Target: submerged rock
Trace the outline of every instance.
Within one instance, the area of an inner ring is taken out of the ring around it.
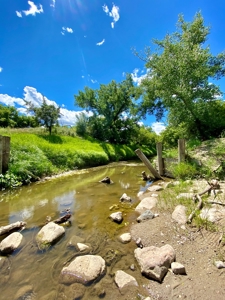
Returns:
[[[100,277],[105,273],[106,267],[105,260],[100,256],[90,255],[86,255],[84,256],[80,256],[75,258],[68,266],[63,268],[61,272],[61,282],[65,284],[71,284],[76,282],[78,283],[87,284]]]
[[[135,278],[132,276],[121,270],[117,270],[119,271],[116,271],[115,276],[115,282],[120,289],[128,285],[130,286],[131,285],[138,286],[138,284]]]
[[[121,196],[120,201],[123,202],[131,202],[132,201],[131,197],[130,197],[125,193]]]

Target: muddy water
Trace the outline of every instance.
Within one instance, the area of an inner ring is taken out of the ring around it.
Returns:
[[[129,231],[130,224],[135,221],[137,216],[134,211],[138,201],[137,194],[140,190],[146,189],[146,185],[141,179],[140,174],[144,170],[148,173],[144,166],[139,163],[124,163],[86,170],[68,177],[60,178],[21,188],[11,193],[1,193],[0,198],[0,227],[20,220],[27,221],[27,228],[22,232],[25,241],[22,248],[14,254],[10,255],[0,271],[0,299],[14,299],[20,288],[30,285],[32,289],[27,299],[41,299],[48,294],[47,299],[74,299],[71,294],[71,288],[60,284],[60,272],[63,267],[79,254],[67,245],[72,236],[76,235],[83,238],[85,243],[91,246],[91,254],[100,254],[107,262],[107,274],[97,283],[106,293],[105,299],[121,298],[113,279],[113,274],[117,269],[128,270],[131,264],[135,264],[133,252],[136,243],[122,244],[117,240],[119,235]],[[63,211],[70,208],[72,214],[71,225],[66,227],[66,233],[60,241],[45,252],[41,252],[37,247],[35,240],[35,236],[45,222],[46,216],[50,216],[55,219],[61,216]],[[95,283],[90,286],[81,289],[80,293],[84,294],[83,299],[98,299],[100,294]],[[124,218],[122,224],[118,225],[109,219],[109,214],[119,210],[123,212]],[[123,204],[118,201],[124,192],[132,198],[132,204]],[[109,176],[114,183],[109,185],[98,183],[104,176]],[[136,270],[133,275],[137,280],[141,279],[140,271]],[[110,207],[115,204],[119,206],[110,211]]]

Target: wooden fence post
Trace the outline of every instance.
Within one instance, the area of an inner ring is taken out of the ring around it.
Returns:
[[[146,157],[142,152],[140,149],[136,149],[138,150],[135,150],[135,152],[137,155],[145,165],[150,171],[154,177],[158,179],[162,179],[162,178],[150,163],[148,159]]]
[[[2,174],[2,165],[3,151],[3,136],[0,136],[0,174]]]
[[[178,142],[178,163],[184,162],[185,160],[185,139],[179,139]]]
[[[157,152],[158,168],[159,174],[161,177],[164,173],[164,170],[162,154],[162,144],[163,143],[159,142],[156,144]]]
[[[10,137],[6,136],[3,136],[2,145],[3,145],[2,148],[2,173],[4,174],[8,170],[10,155]]]

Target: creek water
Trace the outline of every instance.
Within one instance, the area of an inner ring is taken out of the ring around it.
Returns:
[[[31,287],[25,299],[81,299],[73,296],[74,292],[71,288],[60,283],[60,273],[63,267],[71,261],[78,255],[82,255],[85,253],[79,253],[73,248],[67,246],[72,236],[78,236],[84,239],[84,243],[90,245],[92,254],[101,256],[105,259],[107,267],[107,274],[97,283],[105,292],[105,299],[123,298],[114,282],[114,272],[119,269],[132,272],[129,266],[136,264],[133,252],[136,247],[134,240],[127,244],[122,244],[118,238],[122,233],[129,232],[129,228],[132,222],[136,222],[137,215],[134,209],[139,201],[137,196],[138,192],[147,188],[146,184],[140,176],[143,170],[147,171],[143,164],[134,162],[123,162],[116,164],[111,164],[106,166],[78,171],[73,175],[54,179],[19,188],[11,192],[1,192],[0,197],[0,227],[18,221],[27,221],[26,229],[21,232],[24,238],[23,246],[17,251],[7,257],[0,269],[0,299],[17,299],[15,295]],[[35,241],[35,236],[46,221],[46,217],[50,216],[53,220],[59,218],[66,209],[70,209],[72,216],[70,225],[65,227],[66,232],[62,239],[46,251],[40,251]],[[80,294],[84,295],[82,299],[98,299],[102,294],[96,288],[96,282],[88,286],[82,287]],[[116,211],[122,211],[124,219],[122,223],[118,224],[110,220],[109,215]],[[131,203],[121,203],[120,198],[124,192],[133,199]],[[114,183],[109,185],[98,182],[108,175]],[[141,277],[140,270],[135,270],[133,276],[139,281]]]

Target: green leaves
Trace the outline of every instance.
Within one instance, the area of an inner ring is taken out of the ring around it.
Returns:
[[[159,108],[168,110],[170,119],[176,119],[175,127],[181,122],[191,124],[193,132],[193,124],[195,124],[195,132],[198,137],[205,139],[209,136],[205,135],[210,125],[210,120],[205,121],[206,110],[212,109],[208,104],[216,100],[216,95],[221,94],[219,87],[211,83],[212,79],[217,79],[224,75],[225,71],[225,53],[222,53],[217,56],[213,56],[210,52],[209,47],[203,47],[209,33],[209,27],[204,26],[204,20],[201,13],[197,13],[192,22],[185,22],[182,15],[179,16],[177,27],[177,32],[167,35],[162,41],[154,40],[153,42],[157,47],[156,52],[150,55],[148,47],[146,57],[148,57],[146,66],[150,71],[147,77],[142,83],[144,93],[142,107],[146,112],[151,113],[157,110],[156,103],[161,103]],[[163,114],[158,113],[158,117]],[[205,113],[201,112],[205,109]]]

